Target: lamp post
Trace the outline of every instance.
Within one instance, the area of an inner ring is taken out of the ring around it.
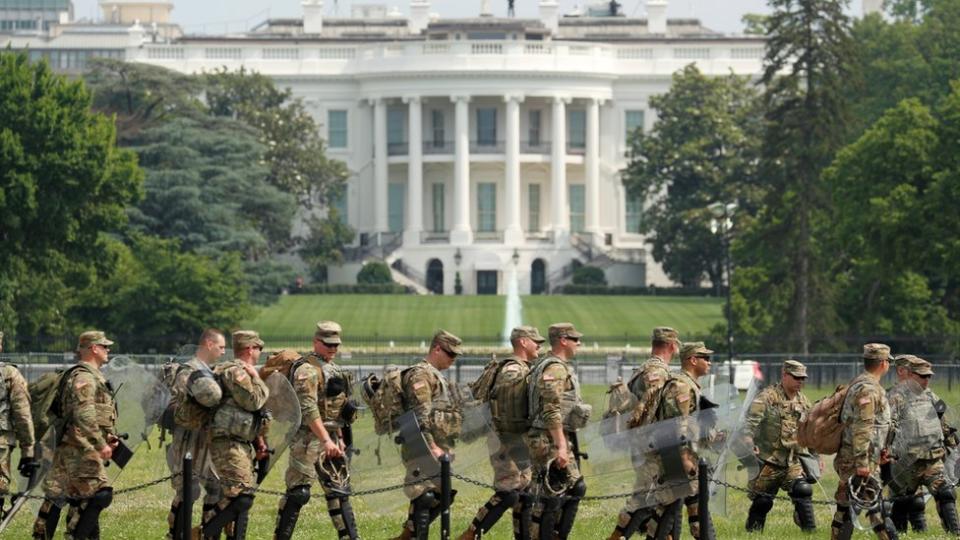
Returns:
[[[732,217],[738,206],[737,202],[726,203],[716,202],[709,205],[708,208],[713,217],[711,221],[711,231],[715,234],[719,234],[723,245],[724,269],[726,276],[726,306],[725,311],[727,326],[727,348],[730,382],[732,386],[734,384],[735,372],[733,364],[734,352],[733,319],[731,298],[732,280],[732,267],[730,253],[730,233],[733,224]]]

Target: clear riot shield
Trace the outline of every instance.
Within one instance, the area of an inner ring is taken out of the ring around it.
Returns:
[[[937,399],[936,407],[942,423],[945,433],[947,451],[944,461],[944,471],[948,481],[955,485],[960,484],[960,431],[960,410],[956,407],[951,406],[941,399]]]
[[[406,507],[410,499],[435,486],[439,488],[440,464],[423,435],[423,427],[413,410],[402,413],[395,423],[397,429],[389,435],[377,436],[368,422],[361,422],[356,427],[354,439],[358,452],[352,457],[351,466],[354,492],[367,492],[407,483],[403,489],[391,489],[377,493],[367,493],[361,497],[368,508],[380,515],[391,513]],[[452,459],[451,468],[454,473],[488,484],[492,483],[493,477],[490,458],[502,453],[500,438],[494,430],[488,404],[469,402],[462,409],[460,432],[450,452]],[[484,489],[459,483],[454,489]],[[466,440],[461,436],[467,434]]]
[[[17,466],[20,456],[19,447],[14,451],[11,457],[11,473],[13,477],[11,484],[11,498],[10,506],[0,523],[0,533],[4,532],[17,515],[22,512],[31,516],[35,515],[40,505],[40,501],[18,496],[19,495],[41,495],[42,482],[51,469],[53,460],[53,454],[57,441],[57,431],[52,427],[42,436],[37,437],[34,449],[39,466],[30,477],[25,477],[12,469]]]
[[[269,389],[269,396],[264,408],[269,414],[269,426],[265,438],[269,453],[268,457],[257,464],[258,484],[262,481],[280,459],[284,452],[288,448],[301,425],[302,413],[296,393],[287,377],[278,372],[274,372],[264,381]]]
[[[896,494],[914,481],[917,472],[915,466],[918,459],[926,454],[933,448],[943,445],[943,432],[933,395],[914,380],[906,380],[898,383],[887,395],[891,405],[891,428],[887,437],[890,456],[892,460],[889,468],[890,476],[884,480]]]
[[[111,460],[116,466],[110,465],[107,472],[109,477],[116,478],[132,457],[137,448],[148,439],[151,429],[166,407],[170,397],[154,374],[128,356],[116,356],[111,358],[110,362],[101,368],[101,372],[110,384],[118,413],[115,429],[120,441]]]
[[[728,483],[746,487],[749,481],[757,476],[760,470],[760,462],[754,451],[754,445],[749,440],[749,435],[745,432],[746,418],[750,406],[762,388],[762,381],[754,377],[748,386],[747,390],[741,397],[735,388],[725,384],[715,388],[713,392],[716,400],[724,406],[727,437],[712,461],[713,465],[712,479],[716,481],[711,484],[711,512],[720,515],[726,515],[729,501],[727,490],[724,484]]]

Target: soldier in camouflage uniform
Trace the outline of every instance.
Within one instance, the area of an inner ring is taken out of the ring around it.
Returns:
[[[528,427],[526,422],[519,422],[517,417],[525,417],[527,413],[527,388],[525,381],[530,371],[532,363],[536,361],[541,344],[546,341],[535,327],[523,326],[512,329],[510,339],[513,349],[512,357],[501,363],[491,390],[490,402],[492,415],[500,444],[500,451],[490,457],[494,475],[495,493],[477,513],[469,528],[460,536],[459,540],[472,540],[488,532],[508,508],[513,508],[514,537],[519,540],[529,540],[532,498],[527,489],[531,481],[532,471],[529,453],[522,436]]]
[[[669,376],[669,362],[679,350],[680,344],[679,332],[669,327],[658,327],[653,330],[651,358],[635,371],[626,386],[632,397],[629,401],[634,403],[630,427],[637,427],[648,424],[660,391]],[[647,507],[642,496],[634,495],[627,502],[619,514],[617,524],[610,536],[610,540],[617,540],[630,537],[639,530],[643,530],[655,521],[651,509]],[[636,480],[634,490],[639,493],[647,487],[657,475],[657,465],[655,460],[647,459],[646,455],[638,454],[641,463],[635,463]],[[649,531],[652,535],[656,531]]]
[[[413,411],[422,432],[424,440],[431,454],[437,459],[450,452],[461,429],[462,416],[446,378],[441,372],[452,366],[458,356],[462,354],[462,339],[444,330],[439,330],[433,337],[428,354],[423,361],[405,370],[402,375],[403,400],[405,411]],[[427,538],[430,525],[441,512],[441,494],[439,482],[427,479],[404,487],[404,493],[410,500],[408,518],[401,533],[395,540],[409,540],[413,538]],[[406,468],[405,483],[415,482],[420,477],[420,469],[416,460],[422,456],[414,455],[412,448],[405,444],[401,448],[401,457]]]
[[[268,389],[255,368],[265,344],[254,331],[235,331],[232,336],[234,359],[218,364],[213,370],[221,386],[223,397],[213,416],[210,427],[210,452],[213,468],[219,481],[221,498],[210,511],[206,512],[200,530],[195,531],[195,536],[201,532],[205,538],[217,538],[225,528],[229,537],[238,540],[245,538],[249,510],[252,506],[256,487],[255,460],[265,457],[267,449],[262,440],[267,424],[263,408],[269,396]]]
[[[342,341],[340,324],[332,321],[319,321],[316,326],[313,342],[313,352],[291,366],[290,376],[300,404],[302,413],[301,426],[291,444],[289,461],[285,477],[287,492],[280,502],[274,539],[287,540],[292,537],[301,509],[309,500],[312,483],[318,479],[325,495],[328,511],[340,539],[357,539],[358,535],[355,517],[349,499],[349,487],[330,475],[330,470],[339,470],[342,474],[346,473],[345,447],[342,432],[345,424],[353,421],[357,409],[349,400],[352,380],[347,372],[333,362]]]
[[[700,411],[701,389],[698,379],[708,373],[711,367],[711,355],[714,351],[707,349],[703,342],[689,342],[682,345],[679,355],[681,359],[681,370],[671,375],[664,385],[654,416],[655,422],[662,422],[674,419],[683,419]],[[700,538],[699,510],[697,493],[698,483],[698,446],[701,441],[709,442],[714,438],[714,434],[701,434],[696,426],[681,422],[676,427],[686,429],[688,433],[680,433],[685,441],[679,449],[679,460],[682,465],[683,472],[690,481],[691,495],[685,498],[684,503],[687,509],[690,532],[695,539]],[[655,520],[662,521],[669,518],[666,514],[666,506],[672,501],[662,501],[663,505],[655,510]],[[674,538],[679,537],[679,531],[674,531]],[[671,450],[660,451],[665,453]]]
[[[17,469],[28,478],[39,465],[34,458],[35,436],[31,413],[31,406],[27,383],[15,365],[0,363],[0,520],[4,518],[5,496],[9,494],[12,479],[11,468],[11,453],[19,442],[20,457]],[[3,333],[0,331],[0,354],[3,349]]]
[[[904,371],[905,379],[888,391],[887,395],[891,410],[893,442],[899,453],[890,457],[896,460],[893,468],[897,471],[890,485],[893,501],[892,520],[898,532],[905,532],[909,521],[915,531],[923,531],[927,528],[924,516],[925,502],[918,489],[922,484],[933,495],[944,530],[955,535],[960,533],[956,507],[956,497],[954,489],[945,477],[943,460],[948,447],[956,446],[956,441],[952,428],[944,423],[942,412],[946,406],[928,387],[933,371],[930,363],[913,355],[897,356],[898,377]],[[902,468],[896,466],[903,462]]]
[[[831,540],[849,539],[852,533],[852,517],[850,513],[850,499],[848,489],[855,476],[861,478],[860,482],[869,480],[880,485],[880,465],[888,459],[884,448],[891,421],[890,408],[884,391],[879,382],[889,368],[890,350],[888,345],[872,343],[864,346],[863,359],[865,371],[851,381],[842,407],[840,419],[845,425],[841,440],[841,445],[834,462],[834,467],[839,477],[839,484],[835,496],[837,506],[831,527]],[[896,539],[896,533],[887,528],[881,508],[876,506],[866,515],[877,537],[882,540]]]
[[[530,373],[528,402],[531,427],[524,437],[534,465],[534,483],[540,494],[539,500],[534,506],[531,523],[531,538],[543,540],[566,539],[571,531],[581,499],[586,494],[586,486],[579,469],[575,431],[584,427],[590,415],[590,406],[583,403],[578,379],[570,363],[580,345],[582,336],[571,323],[558,323],[550,326],[548,334],[551,347],[551,353],[535,365]]]
[[[56,447],[51,470],[46,477],[43,486],[45,498],[34,525],[34,539],[53,538],[64,498],[70,505],[67,519],[66,538],[76,540],[100,537],[99,514],[111,504],[113,491],[105,470],[105,464],[112,456],[118,442],[115,431],[117,415],[112,390],[100,370],[109,361],[108,354],[113,342],[106,338],[103,332],[89,331],[80,335],[77,347],[80,362],[65,377],[62,386],[63,392],[60,397],[63,417],[65,424],[62,437]]]
[[[168,539],[179,538],[183,482],[181,473],[183,459],[187,452],[191,454],[200,476],[191,480],[192,498],[199,497],[200,481],[202,477],[204,490],[203,513],[210,512],[216,502],[220,500],[219,486],[210,469],[210,457],[208,453],[208,438],[203,429],[188,429],[178,424],[173,429],[172,443],[167,446],[167,461],[171,472],[174,495],[168,517]],[[223,394],[211,368],[225,353],[225,337],[219,330],[207,329],[201,335],[195,356],[178,368],[171,390],[171,403],[175,405],[191,398],[200,406],[211,409],[219,404]]]
[[[811,409],[811,403],[801,391],[807,376],[806,367],[798,361],[788,359],[783,365],[780,383],[765,388],[749,406],[743,431],[745,445],[752,448],[761,465],[758,475],[749,481],[750,497],[753,501],[747,517],[746,531],[763,531],[767,513],[772,509],[774,498],[781,489],[789,494],[794,504],[794,521],[803,531],[813,531],[816,527],[812,500],[813,490],[797,456],[807,450],[797,446],[797,430],[800,417]]]

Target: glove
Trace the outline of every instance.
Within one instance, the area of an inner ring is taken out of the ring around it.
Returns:
[[[17,468],[21,475],[29,479],[40,467],[40,464],[34,457],[20,457]]]

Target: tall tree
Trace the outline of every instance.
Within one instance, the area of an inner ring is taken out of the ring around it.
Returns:
[[[657,112],[657,121],[649,135],[639,130],[631,139],[629,161],[621,176],[629,193],[649,202],[641,226],[642,233],[651,233],[652,254],[670,278],[688,287],[698,287],[706,276],[718,289],[723,283],[724,250],[721,239],[711,231],[708,205],[715,202],[739,202],[743,213],[753,214],[760,190],[756,165],[759,157],[762,128],[758,97],[748,78],[732,76],[714,78],[705,76],[692,64],[674,75],[671,89],[665,94],[651,98],[650,107]]]
[[[849,120],[844,88],[852,83],[851,61],[854,53],[850,36],[850,23],[845,13],[847,0],[769,0],[773,11],[768,22],[768,41],[762,82],[765,88],[766,132],[764,139],[763,175],[770,185],[763,209],[743,236],[736,251],[741,267],[755,267],[768,285],[744,300],[773,310],[773,331],[787,336],[787,344],[809,353],[811,334],[830,332],[833,323],[831,283],[825,279],[823,269],[827,256],[814,239],[814,229],[829,204],[820,175],[844,141]],[[779,305],[769,305],[770,299],[779,299]]]
[[[91,282],[104,263],[99,256],[104,247],[104,233],[120,230],[126,223],[125,207],[141,198],[143,176],[132,152],[117,149],[114,124],[108,117],[91,111],[91,97],[83,84],[52,73],[46,62],[31,64],[25,53],[0,52],[0,252],[4,261],[0,268],[0,325],[8,335],[69,331],[68,311],[75,301],[75,290]]]

